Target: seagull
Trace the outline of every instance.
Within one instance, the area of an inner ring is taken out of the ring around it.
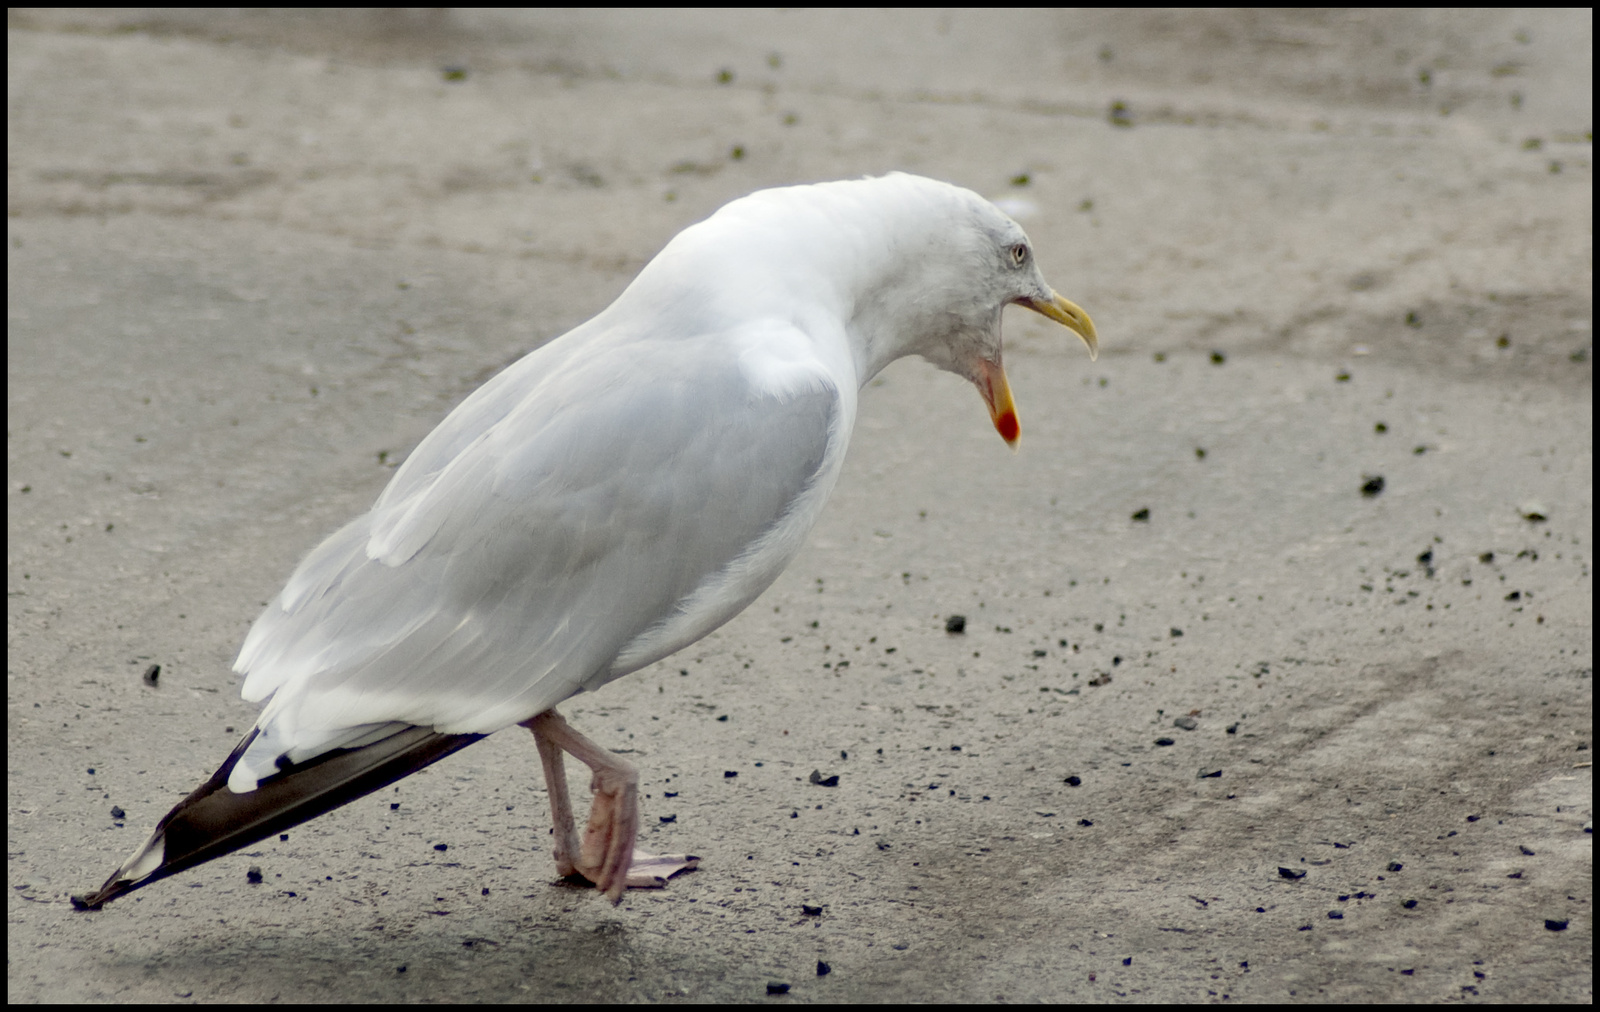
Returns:
[[[837,481],[856,417],[858,392],[891,361],[913,354],[974,383],[1000,436],[1015,449],[1021,429],[1002,360],[1001,310],[1020,304],[1076,332],[1095,358],[1099,343],[1090,316],[1043,281],[1030,240],[1014,221],[973,191],[912,174],[765,189],[734,201],[674,237],[605,311],[518,360],[463,401],[410,455],[370,509],[308,554],[250,629],[234,665],[246,700],[265,704],[257,721],[215,773],[161,819],[147,841],[97,890],[72,901],[85,910],[331,811],[514,724],[532,731],[549,791],[557,872],[586,879],[615,904],[627,887],[657,887],[699,859],[638,851],[637,770],[569,725],[554,707],[677,652],[727,622],[765,590],[797,554]],[[591,770],[591,813],[580,838],[562,765],[565,754]]]

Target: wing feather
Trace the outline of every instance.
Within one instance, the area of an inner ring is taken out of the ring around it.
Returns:
[[[843,450],[839,390],[819,364],[813,381],[769,391],[731,356],[700,345],[728,338],[588,343],[580,354],[534,352],[468,399],[416,450],[369,513],[338,531],[310,554],[252,628],[237,662],[247,700],[271,699],[259,723],[265,732],[235,769],[230,785],[247,790],[287,748],[299,757],[368,724],[410,723],[450,734],[493,732],[625,672],[614,664],[624,647],[695,601],[707,631],[736,613],[774,578],[799,544],[793,537],[768,550],[759,581],[745,580],[738,594],[695,595],[767,541],[762,535],[795,521],[794,504],[826,496]],[[710,364],[690,376],[679,365],[684,360]]]

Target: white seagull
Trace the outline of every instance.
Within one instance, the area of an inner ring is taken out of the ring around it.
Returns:
[[[371,508],[312,550],[251,628],[235,664],[245,700],[266,702],[256,724],[212,777],[161,819],[150,837],[96,892],[72,900],[85,909],[264,838],[381,788],[491,733],[519,723],[533,732],[551,798],[555,862],[561,875],[582,875],[615,903],[627,886],[656,886],[696,858],[650,856],[634,849],[639,823],[636,770],[568,725],[554,707],[695,643],[748,606],[795,557],[838,478],[856,416],[858,391],[890,362],[913,353],[974,383],[999,434],[1014,447],[1020,431],[1002,360],[1001,315],[1007,304],[1025,305],[1076,332],[1095,356],[1098,342],[1089,315],[1046,285],[1025,232],[994,205],[965,188],[896,172],[885,177],[763,190],[733,202],[677,235],[605,311],[522,358],[463,401],[413,452]],[[579,840],[561,763],[564,751],[593,770],[591,816]]]

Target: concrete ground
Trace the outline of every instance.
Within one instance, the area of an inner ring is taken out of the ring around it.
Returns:
[[[11,1001],[769,1001],[920,1001],[1588,1001],[1592,996],[1592,12],[278,13],[11,11],[8,35],[8,982]],[[701,854],[702,869],[616,907],[554,879],[536,751],[520,731],[497,735],[369,799],[85,915],[66,901],[102,880],[176,800],[213,770],[254,717],[227,669],[247,627],[304,551],[370,503],[412,445],[496,369],[604,307],[672,233],[754,188],[893,170],[923,172],[1001,199],[1032,233],[1046,277],[1095,316],[1105,352],[1092,364],[1072,337],[1026,314],[1007,315],[1008,363],[1024,424],[1020,454],[1007,452],[970,387],[919,363],[897,363],[867,390],[846,474],[806,552],[748,612],[684,653],[563,707],[571,721],[642,768],[647,846]]]

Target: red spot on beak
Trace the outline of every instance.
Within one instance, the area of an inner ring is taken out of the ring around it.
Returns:
[[[1008,444],[1015,444],[1020,434],[1020,427],[1018,419],[1014,411],[1006,411],[993,419],[997,431]]]
[[[990,411],[992,421],[997,431],[1008,444],[1015,450],[1020,432],[1020,425],[1007,379],[1003,369],[999,363],[980,359],[976,363],[974,380]]]

